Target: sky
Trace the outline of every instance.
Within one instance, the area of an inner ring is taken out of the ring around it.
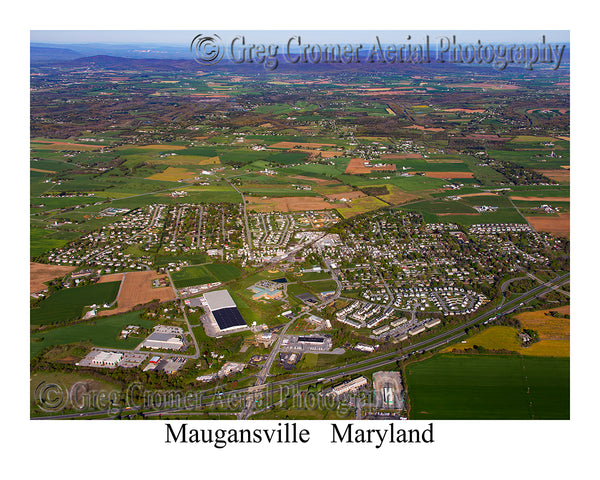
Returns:
[[[484,42],[517,43],[529,43],[540,42],[542,35],[546,35],[546,41],[554,43],[568,43],[570,34],[568,30],[479,30],[400,30],[396,31],[384,30],[335,30],[331,31],[319,30],[291,30],[231,30],[200,31],[176,30],[30,30],[30,42],[36,43],[82,44],[87,43],[136,44],[172,45],[188,46],[192,38],[201,33],[206,34],[218,33],[222,37],[232,37],[236,35],[246,35],[252,42],[275,43],[284,43],[293,35],[303,35],[312,42],[371,43],[378,34],[382,42],[397,43],[404,43],[410,33],[416,43],[428,33],[431,38],[435,37],[456,35],[459,43],[480,41]]]

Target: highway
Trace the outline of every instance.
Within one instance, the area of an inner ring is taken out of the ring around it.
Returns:
[[[278,356],[281,345],[287,330],[294,322],[294,319],[285,324],[285,325],[280,332],[277,340],[263,367],[258,375],[254,388],[259,387],[264,384],[268,376],[273,363]],[[252,413],[254,403],[250,401],[246,401],[246,406],[240,414],[238,418],[243,419],[247,419]],[[253,394],[249,392],[250,400],[252,400]]]
[[[393,352],[377,355],[343,366],[338,366],[299,374],[287,379],[265,383],[247,388],[228,391],[227,395],[247,396],[258,393],[268,387],[286,386],[298,388],[315,383],[317,380],[331,382],[339,378],[388,365],[409,357],[415,353],[429,351],[456,341],[467,335],[465,330],[474,325],[495,320],[497,316],[507,314],[528,303],[540,296],[550,292],[559,287],[570,282],[570,273],[567,273],[535,287],[512,300],[506,302],[501,306],[481,314],[469,321],[436,335]],[[38,419],[77,418],[82,416],[95,417],[102,415],[108,415],[115,416],[114,411],[87,412],[82,414],[68,414],[42,417]],[[208,406],[223,401],[214,394],[209,394],[215,388],[195,393],[203,394],[203,405]],[[165,408],[151,412],[152,415],[179,412],[186,409],[179,406]],[[247,407],[237,417],[249,418],[253,407]],[[285,327],[280,334],[280,341],[285,333]]]

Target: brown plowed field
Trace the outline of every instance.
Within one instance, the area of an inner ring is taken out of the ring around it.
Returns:
[[[30,262],[30,293],[35,293],[46,289],[47,287],[44,283],[59,277],[61,277],[74,270],[75,270],[75,267],[69,266],[62,266],[45,264]]]
[[[295,211],[318,210],[325,210],[338,208],[341,206],[327,202],[321,197],[275,197],[271,198],[245,197],[249,202],[248,209],[260,212],[269,212],[273,211],[288,212]]]
[[[425,176],[433,178],[447,179],[454,178],[473,178],[473,172],[425,172]]]
[[[365,166],[365,160],[358,158],[352,158],[348,164],[345,171],[346,174],[361,174],[370,173],[374,171],[396,171],[396,166],[395,164],[379,166],[378,167],[370,166],[372,167]]]
[[[544,170],[543,169],[535,170],[536,172],[541,174],[549,178],[558,182],[568,182],[570,179],[570,170],[563,169]]]
[[[570,338],[570,319],[566,318],[557,318],[545,314],[551,311],[555,311],[561,314],[565,314],[570,315],[570,305],[544,310],[540,310],[520,313],[516,317],[522,324],[524,328],[530,328],[538,332],[540,340],[565,340]]]
[[[341,183],[337,180],[329,180],[318,178],[299,175],[294,175],[296,176],[292,176],[289,178],[295,178],[295,179],[311,181],[316,183],[319,185],[330,185],[337,184]]]
[[[339,193],[327,194],[325,195],[328,199],[333,200],[339,200],[343,198],[350,200],[357,198],[368,196],[366,194],[360,191],[348,191],[350,192],[343,193]]]
[[[570,238],[570,213],[559,213],[557,217],[545,217],[537,216],[525,217],[535,230],[548,232],[552,234],[561,235]]]
[[[142,271],[140,272],[128,272],[124,274],[124,279],[119,292],[116,309],[101,311],[99,315],[104,316],[127,312],[137,305],[148,303],[156,299],[162,302],[174,299],[175,295],[171,286],[155,288],[152,288],[152,280],[156,278],[162,278],[168,275],[159,275],[154,271]],[[99,281],[114,281],[119,279],[115,276],[123,274],[113,274],[104,276]],[[104,280],[105,276],[109,279]]]
[[[117,273],[113,274],[101,275],[97,283],[104,283],[117,281],[121,281],[125,278],[123,273]]]
[[[310,157],[313,158],[320,156],[322,158],[333,158],[338,157],[343,155],[343,152],[337,151],[325,151],[312,149],[300,148],[288,149],[289,152],[301,152],[309,154]]]
[[[413,126],[403,127],[404,128],[411,129],[415,129],[423,131],[440,132],[445,130],[443,128],[431,127],[428,128],[420,125],[411,125]]]
[[[87,144],[83,144],[66,142],[55,141],[35,140],[31,140],[31,147],[36,149],[57,150],[93,150],[98,149],[102,147],[102,145]]]

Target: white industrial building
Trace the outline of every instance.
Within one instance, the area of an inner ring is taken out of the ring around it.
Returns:
[[[329,394],[337,396],[347,393],[356,391],[368,384],[368,380],[364,376],[360,376],[360,377],[344,383],[333,388]]]
[[[98,351],[95,356],[91,358],[90,365],[98,367],[108,367],[112,368],[116,367],[123,357],[122,353]]]
[[[182,339],[178,336],[171,333],[164,333],[155,331],[149,336],[145,339],[143,343],[143,347],[152,349],[156,349],[179,350],[183,347],[184,343]]]

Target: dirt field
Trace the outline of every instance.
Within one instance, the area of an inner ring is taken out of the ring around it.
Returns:
[[[393,164],[389,165],[385,165],[377,167],[372,166],[370,167],[364,165],[366,161],[360,158],[352,158],[348,164],[345,171],[346,174],[366,174],[370,173],[374,171],[396,171],[396,165]]]
[[[445,130],[443,128],[439,128],[433,127],[427,128],[420,125],[411,125],[413,126],[403,127],[404,128],[411,129],[415,129],[423,131],[440,132]]]
[[[350,192],[340,193],[326,194],[325,197],[331,200],[339,200],[343,198],[350,200],[358,198],[364,197],[367,195],[366,194],[360,191],[348,191]]]
[[[52,150],[95,150],[101,148],[101,145],[87,144],[71,143],[67,142],[55,141],[34,140],[30,143],[32,148]]]
[[[545,231],[554,234],[564,236],[568,238],[570,237],[570,213],[559,213],[557,217],[543,217],[537,216],[525,217],[535,230],[540,231]]]
[[[46,289],[48,287],[43,283],[52,280],[58,277],[61,277],[75,269],[76,267],[52,265],[30,262],[30,293],[35,293]]]
[[[317,185],[332,185],[341,183],[337,180],[328,180],[319,178],[303,176],[301,175],[295,175],[297,176],[292,176],[289,178],[295,178],[295,179],[311,181],[317,183]]]
[[[57,172],[55,171],[47,170],[35,168],[30,168],[30,171],[38,172],[43,173],[51,173],[53,174]]]
[[[325,151],[312,149],[302,148],[295,148],[291,149],[288,149],[288,152],[300,152],[307,153],[310,158],[315,158],[320,156],[322,158],[334,158],[339,157],[343,155],[343,151]]]
[[[438,178],[442,179],[451,178],[473,178],[473,172],[425,172],[425,176],[433,178]]]
[[[568,202],[570,201],[570,197],[533,197],[515,196],[511,196],[509,197],[513,200],[531,201],[550,202]]]
[[[517,317],[525,329],[526,327],[534,330],[539,333],[540,340],[568,340],[570,337],[570,319],[566,318],[557,318],[545,314],[551,311],[556,311],[561,314],[566,314],[570,315],[570,306],[564,306],[551,309],[520,313]]]
[[[272,198],[246,197],[249,202],[248,209],[260,212],[268,212],[275,211],[288,212],[295,211],[318,210],[326,210],[339,208],[339,206],[328,202],[322,197],[284,197]]]
[[[541,170],[535,170],[536,172],[541,174],[547,177],[560,183],[563,182],[570,182],[570,170],[565,169],[561,168],[562,169],[545,170],[539,169]]]
[[[142,271],[140,272],[127,272],[120,289],[119,295],[117,299],[117,309],[101,311],[99,315],[104,316],[127,312],[137,305],[151,302],[153,300],[157,299],[162,302],[174,299],[175,295],[171,286],[156,288],[152,288],[152,279],[166,277],[166,275],[159,275],[153,271]],[[113,274],[101,277],[100,281],[114,281],[116,280],[114,273]],[[104,277],[108,277],[110,279],[104,280]]]
[[[123,273],[117,273],[113,274],[101,275],[97,283],[104,283],[117,281],[121,281],[125,278]]]
[[[279,142],[274,144],[270,145],[270,148],[285,149],[294,149],[294,147],[297,147],[305,149],[316,149],[325,146],[331,147],[335,147],[335,144],[317,143],[288,142]]]

